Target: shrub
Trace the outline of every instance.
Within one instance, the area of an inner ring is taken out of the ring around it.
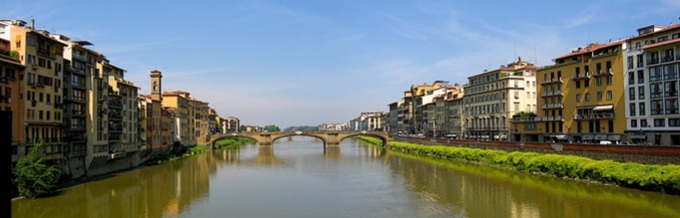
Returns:
[[[433,156],[445,159],[488,164],[513,168],[518,170],[543,173],[559,177],[567,177],[595,181],[632,188],[675,194],[680,194],[680,166],[674,165],[649,165],[634,163],[622,163],[609,160],[595,160],[579,156],[552,154],[542,154],[530,152],[508,152],[497,150],[488,150],[472,148],[444,146],[428,146],[399,142],[388,142],[387,148],[408,153],[412,153],[429,156]],[[359,137],[371,143],[375,143],[365,137]]]
[[[16,167],[14,169],[14,174],[15,178],[14,181],[17,186],[18,191],[21,196],[28,198],[35,198],[45,194],[52,193],[55,189],[60,171],[54,166],[47,166],[43,155],[44,153],[44,148],[42,147],[42,143],[36,143],[25,157],[18,160]]]

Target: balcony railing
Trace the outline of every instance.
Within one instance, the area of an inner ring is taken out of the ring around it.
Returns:
[[[571,76],[572,80],[576,80],[589,79],[591,76],[592,75],[588,72],[583,73],[585,74],[576,74]]]
[[[592,75],[595,77],[603,76],[608,75],[613,75],[613,72],[611,68],[608,68],[610,69],[597,71]]]
[[[662,63],[665,62],[673,61],[674,59],[673,55],[668,55],[670,56],[665,56],[661,58],[661,61]]]
[[[586,114],[578,114],[574,115],[574,120],[591,120],[610,119],[614,119],[614,113],[612,112],[606,112],[608,113],[604,113]]]
[[[545,104],[541,106],[541,109],[559,109],[563,108],[563,104],[561,103],[555,103],[551,104]]]
[[[557,77],[559,78],[552,78],[546,79],[539,84],[544,85],[545,85],[553,83],[563,83],[563,81],[561,77]]]
[[[543,116],[545,117],[540,117],[540,121],[563,121],[563,118],[560,116]]]
[[[559,96],[563,95],[563,94],[561,90],[558,90],[554,91],[546,91],[542,93],[541,92],[541,97],[545,97],[554,96],[561,95]]]

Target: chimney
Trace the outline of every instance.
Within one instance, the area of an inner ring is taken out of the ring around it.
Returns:
[[[35,21],[32,17],[32,19],[30,19],[30,28],[31,30],[35,30]]]

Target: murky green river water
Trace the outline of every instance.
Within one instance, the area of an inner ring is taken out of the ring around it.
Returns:
[[[238,149],[216,151],[165,164],[119,173],[103,179],[67,188],[56,196],[32,200],[16,200],[12,202],[13,217],[318,217],[591,217],[680,217],[680,197],[540,176],[488,167],[421,158],[395,153],[357,141],[346,140],[337,148],[323,148],[321,142],[305,137],[296,137],[291,140],[280,139],[271,147],[245,146]]]

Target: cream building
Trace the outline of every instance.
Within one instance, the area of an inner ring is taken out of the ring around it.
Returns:
[[[521,111],[528,112],[536,112],[536,72],[538,68],[532,64],[518,58],[517,61],[491,71],[486,71],[468,78],[469,82],[465,89],[464,105],[465,109],[464,113],[465,119],[463,134],[463,138],[473,140],[499,140],[503,141],[507,140],[510,133],[510,121],[513,115]]]

